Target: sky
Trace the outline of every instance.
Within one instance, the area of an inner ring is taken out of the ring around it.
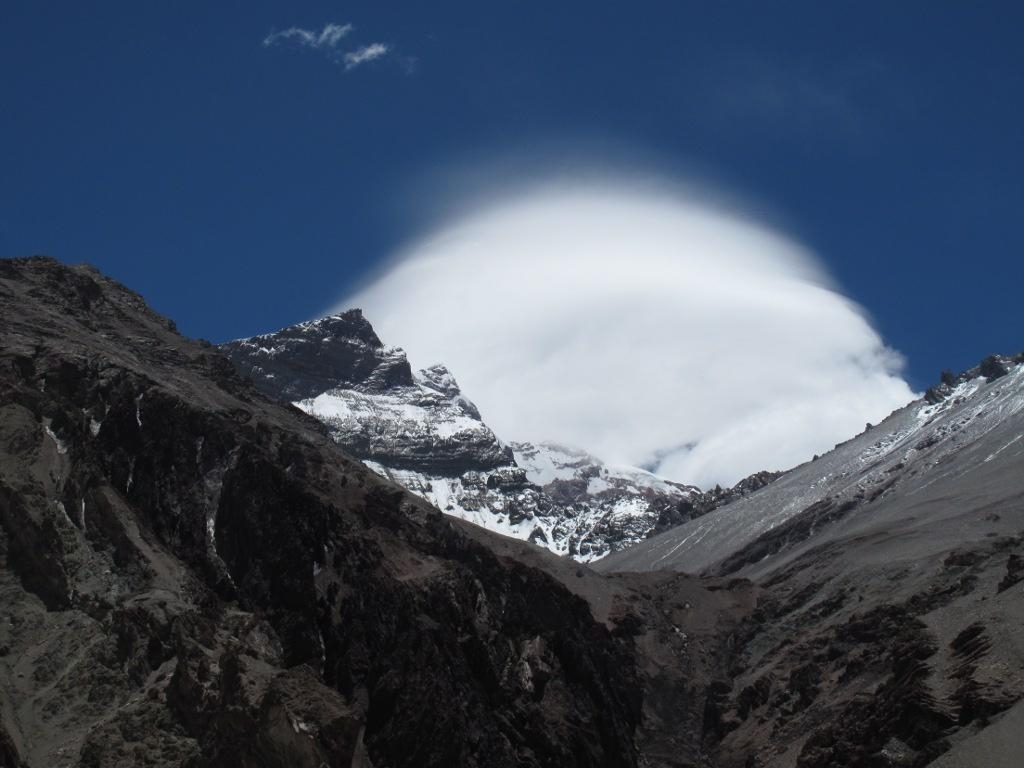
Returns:
[[[884,346],[906,360],[898,373],[917,391],[932,383],[943,368],[962,369],[990,352],[1020,350],[1024,188],[1023,5],[1013,2],[722,2],[559,2],[217,2],[62,2],[7,0],[0,11],[0,256],[46,253],[69,262],[90,262],[137,290],[188,334],[222,342],[316,316],[380,284],[423,244],[513,191],[599,175],[604,186],[640,176],[691,189],[686,206],[718,201],[743,223],[755,221],[809,253],[834,291],[859,307]]]

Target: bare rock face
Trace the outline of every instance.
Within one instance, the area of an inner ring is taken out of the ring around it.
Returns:
[[[439,365],[416,374],[410,383],[378,389],[362,385],[353,388],[335,387],[312,398],[296,401],[295,405],[324,422],[338,443],[361,458],[400,469],[415,469],[427,472],[457,475],[468,471],[485,471],[508,465],[512,460],[511,453],[482,421],[475,406],[462,395],[450,374]]]
[[[240,374],[272,398],[291,402],[325,422],[335,440],[356,456],[400,469],[418,469],[457,476],[466,471],[490,470],[511,463],[511,453],[482,421],[476,406],[463,396],[453,376],[441,365],[413,374],[402,349],[384,347],[358,308],[341,314],[285,328],[279,332],[232,342],[221,346]]]
[[[379,391],[412,384],[412,373],[404,354],[399,349],[385,348],[369,323],[364,319],[360,310],[354,309],[347,312],[288,327],[277,332],[226,343],[222,347],[225,352],[260,390],[274,399],[291,401],[312,397],[341,384],[356,386],[365,391]]]
[[[503,443],[483,420],[477,407],[463,394],[450,370],[439,364],[406,376],[392,373],[409,369],[401,349],[385,349],[358,309],[222,346],[239,373],[270,396],[285,399],[323,422],[338,443],[377,472],[422,497],[445,512],[488,529],[536,544],[586,563],[643,540],[652,532],[706,512],[723,501],[717,497],[705,497],[694,487],[672,482],[636,468],[609,466],[583,451],[551,443]]]

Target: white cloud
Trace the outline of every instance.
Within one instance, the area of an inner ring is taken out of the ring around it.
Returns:
[[[346,69],[348,70],[367,62],[377,59],[385,55],[389,52],[389,47],[382,43],[372,43],[345,54],[344,59]]]
[[[319,31],[294,27],[269,34],[263,41],[263,46],[271,46],[284,41],[293,41],[303,46],[318,50],[331,50],[337,47],[341,40],[349,34],[354,28],[352,24],[344,24],[328,23]]]
[[[859,307],[838,293],[816,257],[797,242],[739,212],[706,205],[694,194],[674,187],[644,188],[622,180],[608,179],[579,185],[553,184],[530,187],[454,218],[403,251],[384,275],[339,306],[361,306],[386,343],[403,345],[417,367],[443,360],[492,426],[505,439],[556,440],[585,448],[609,461],[653,465],[664,475],[700,485],[729,484],[758,469],[785,469],[828,449],[912,399],[912,392],[900,376],[901,358],[886,347]]]
[[[343,64],[346,71],[351,70],[363,64],[380,58],[391,53],[391,48],[383,43],[375,42],[346,51],[341,50],[341,43],[354,29],[352,24],[327,23],[320,31],[295,27],[271,33],[263,41],[263,45],[269,47],[284,42],[292,42],[304,47],[323,52],[336,63]],[[410,63],[415,59],[408,59],[405,66],[409,72]]]

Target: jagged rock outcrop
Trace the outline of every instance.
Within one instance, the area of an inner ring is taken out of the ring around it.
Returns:
[[[476,407],[461,393],[453,376],[440,364],[414,374],[401,348],[385,348],[358,308],[249,339],[230,342],[221,347],[241,374],[271,398],[292,402],[326,423],[336,441],[361,459],[382,462],[391,467],[457,476],[463,472],[488,470],[512,464],[511,453],[483,422]]]
[[[460,389],[452,373],[440,364],[407,376],[381,375],[381,371],[406,371],[409,366],[401,349],[386,349],[357,309],[351,311],[222,346],[238,371],[268,395],[291,400],[298,407],[323,421],[336,441],[376,471],[436,505],[442,511],[500,533],[533,542],[558,554],[589,562],[641,540],[670,521],[680,522],[708,511],[726,501],[725,494],[704,497],[695,487],[669,481],[637,468],[608,466],[583,451],[548,443],[503,444]]]
[[[345,385],[367,392],[378,392],[394,387],[413,385],[412,371],[401,349],[386,348],[357,308],[346,312],[291,326],[276,332],[226,343],[221,347],[238,366],[244,361],[242,371],[261,391],[275,399],[290,401],[313,397],[332,388]]]
[[[939,383],[927,389],[924,396],[925,401],[930,405],[937,405],[948,399],[960,385],[969,384],[981,378],[989,383],[1007,374],[1016,366],[1024,362],[1024,352],[1015,356],[990,355],[985,358],[976,366],[967,369],[958,374],[947,370],[942,372]]]
[[[450,374],[441,365],[415,374],[408,384],[394,384],[383,389],[369,388],[364,385],[355,388],[335,387],[314,397],[296,401],[298,407],[323,421],[339,444],[361,458],[399,469],[410,469],[454,475],[472,471],[486,471],[509,465],[512,460],[511,453],[482,421],[475,406],[462,395]]]
[[[582,451],[552,444],[512,443],[513,463],[487,471],[470,471],[458,475],[398,469],[370,460],[368,466],[434,504],[442,511],[498,533],[529,541],[557,554],[589,563],[615,550],[643,540],[660,517],[683,507],[700,495],[698,489],[668,481],[635,468],[610,466]]]
[[[653,528],[647,533],[647,538],[700,517],[746,496],[765,487],[785,473],[778,471],[759,471],[741,480],[731,487],[723,488],[717,485],[713,488],[703,492],[693,494],[690,498],[677,505],[666,507],[662,512]]]

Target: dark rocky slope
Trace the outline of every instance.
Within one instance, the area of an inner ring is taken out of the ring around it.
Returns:
[[[693,766],[702,762],[708,681],[722,675],[722,642],[749,607],[749,588],[675,575],[600,577],[580,566],[454,520],[377,476],[339,450],[316,421],[292,407],[272,403],[241,379],[216,351],[183,338],[136,295],[92,270],[40,258],[0,261],[0,746],[0,766]]]

